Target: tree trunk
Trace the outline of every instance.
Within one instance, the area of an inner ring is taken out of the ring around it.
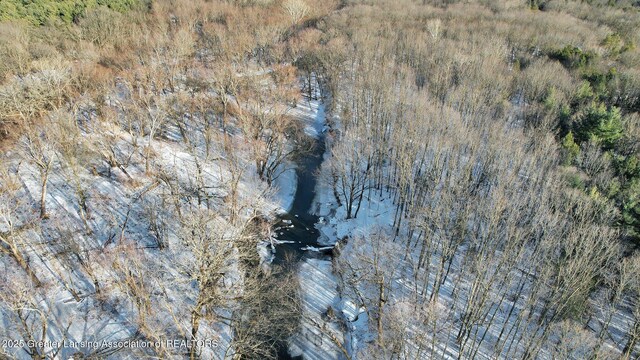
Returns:
[[[195,360],[197,357],[197,347],[196,343],[197,335],[199,329],[200,315],[198,309],[194,309],[192,313],[192,317],[191,324],[192,322],[191,338],[189,339],[191,342],[189,345],[189,356],[190,360]]]
[[[623,350],[623,354],[622,359],[631,359],[634,349],[637,344],[638,340],[638,335],[640,335],[640,321],[638,318],[634,324],[633,328],[630,332],[630,336]]]
[[[23,270],[27,273],[36,287],[40,287],[42,284],[41,282],[33,270],[27,262],[23,256],[17,249],[13,249],[12,252],[12,256]]]
[[[378,311],[377,327],[378,335],[378,340],[380,347],[384,348],[383,331],[383,309],[385,301],[384,284],[384,277],[383,275],[381,281],[380,279],[379,288]]]
[[[48,170],[43,170],[42,181],[41,189],[40,208],[40,218],[43,219],[48,219],[48,215],[46,209],[46,199],[47,189],[48,179],[49,173],[48,175]]]

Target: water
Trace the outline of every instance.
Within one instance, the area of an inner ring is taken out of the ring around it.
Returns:
[[[317,241],[320,234],[315,225],[318,221],[318,216],[309,213],[314,199],[318,173],[323,160],[325,149],[324,134],[320,133],[315,140],[315,145],[310,153],[300,158],[297,162],[297,186],[291,210],[287,213],[279,216],[280,221],[273,227],[277,235],[276,238],[287,243],[277,244],[273,264],[282,264],[288,261],[298,261],[304,256],[311,256],[318,253],[302,250],[305,246],[321,247]]]
[[[296,263],[304,257],[312,257],[323,256],[327,254],[303,250],[306,246],[321,247],[318,243],[319,233],[315,226],[319,219],[316,215],[310,214],[311,207],[314,199],[318,173],[323,160],[325,149],[324,133],[320,131],[315,139],[315,145],[310,153],[303,155],[297,162],[297,187],[292,206],[288,213],[279,216],[279,220],[273,228],[277,239],[286,242],[275,245],[276,251],[273,263],[279,265]],[[279,344],[278,359],[284,360],[301,359],[303,357],[293,357],[288,353],[286,344]]]

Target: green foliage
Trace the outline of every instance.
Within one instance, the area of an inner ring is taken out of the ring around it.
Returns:
[[[561,130],[568,131],[566,136],[561,139],[561,146],[564,156],[565,165],[573,165],[580,151],[579,144],[591,140],[596,140],[609,156],[612,164],[616,174],[606,181],[600,183],[599,188],[588,186],[586,191],[592,199],[608,200],[619,208],[621,216],[619,225],[623,227],[627,234],[636,238],[640,238],[640,159],[637,154],[625,152],[620,139],[634,135],[625,132],[624,122],[619,107],[610,105],[612,101],[610,94],[616,93],[616,83],[621,77],[615,68],[611,68],[605,72],[587,68],[582,75],[583,80],[576,91],[572,105],[568,110],[568,116],[576,120],[571,125],[569,121],[563,122],[563,115],[559,114]],[[585,184],[582,178],[577,176],[569,179],[569,183],[573,188],[585,189]]]
[[[617,78],[618,74],[616,68],[610,68],[607,72],[603,72],[592,69],[588,70],[583,74],[583,78],[588,81],[593,92],[593,98],[602,101],[608,98],[609,92],[609,84]]]
[[[75,21],[84,14],[87,9],[95,8],[100,5],[105,6],[115,11],[124,12],[132,8],[138,4],[141,0],[2,0],[0,3],[0,20],[25,20],[34,25],[44,25],[50,23],[60,22],[68,24]]]
[[[137,5],[141,1],[137,0],[97,0],[97,5],[105,6],[110,9],[119,12],[125,12]]]
[[[596,104],[594,101],[587,109],[577,127],[576,132],[580,141],[586,141],[592,139],[602,144],[603,148],[608,149],[614,148],[616,141],[620,139],[623,135],[623,126],[620,111],[616,106],[609,109],[603,104]]]
[[[631,155],[629,156],[617,156],[614,160],[614,166],[618,175],[623,177],[626,179],[631,179],[640,178],[640,161],[636,155]]]
[[[623,191],[621,195],[622,211],[622,219],[623,223],[629,230],[633,236],[638,237],[640,234],[640,182],[638,179],[634,179]]]
[[[578,173],[571,173],[566,175],[566,180],[569,186],[575,189],[585,190],[585,185],[584,180],[580,174]]]
[[[20,9],[15,2],[7,1],[0,1],[0,20],[7,20],[16,19],[21,18]]]
[[[579,48],[571,45],[567,45],[563,48],[552,52],[551,51],[550,58],[555,59],[561,62],[565,67],[570,68],[580,68],[584,67],[590,63],[595,57],[594,53],[590,51],[583,51]]]
[[[620,34],[616,33],[611,34],[607,35],[601,44],[607,51],[610,56],[615,56],[634,49],[634,45],[631,41],[626,41]]]
[[[610,54],[617,54],[621,53],[624,47],[624,43],[621,36],[617,33],[613,33],[606,36],[602,42],[602,46],[606,48]]]
[[[589,190],[589,195],[591,199],[596,200],[602,200],[602,196],[600,192],[596,186],[591,186],[591,187]]]
[[[558,111],[558,115],[559,127],[562,131],[562,133],[567,133],[565,132],[570,131],[571,121],[571,117],[572,113],[571,108],[567,103],[561,105]]]
[[[543,101],[545,108],[549,110],[553,110],[557,108],[560,103],[559,95],[557,90],[555,87],[551,87],[547,92],[547,93]]]
[[[118,28],[122,22],[123,15],[118,12],[109,9],[103,6],[100,6],[94,9],[88,10],[83,18],[79,23],[83,38],[92,42],[99,46],[103,46],[111,42],[115,41],[116,35]]]
[[[589,82],[585,80],[580,83],[580,84],[576,92],[576,98],[578,101],[593,100],[595,94]]]
[[[562,140],[561,144],[563,149],[564,149],[565,155],[564,159],[565,165],[569,165],[573,163],[573,162],[580,153],[580,148],[578,144],[574,141],[574,137],[572,132],[570,131]]]
[[[614,177],[615,178],[612,178],[607,187],[606,192],[606,197],[609,199],[615,199],[620,193],[621,189],[621,185],[619,179]]]

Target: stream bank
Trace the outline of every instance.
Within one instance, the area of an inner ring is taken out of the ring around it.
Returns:
[[[325,221],[314,214],[312,207],[316,198],[316,191],[318,187],[318,176],[325,156],[326,148],[325,141],[328,127],[321,95],[316,82],[313,98],[306,96],[290,114],[299,118],[304,124],[306,134],[311,138],[314,145],[310,151],[296,160],[296,188],[289,210],[278,215],[276,223],[272,228],[271,244],[266,243],[265,247],[261,249],[263,258],[269,257],[270,264],[292,266],[297,269],[300,286],[302,317],[299,331],[291,337],[288,344],[279,344],[278,358],[283,360],[294,359],[331,359],[340,358],[337,349],[331,348],[331,339],[323,339],[323,335],[318,326],[318,322],[337,296],[337,284],[332,272],[331,259],[332,247],[324,245],[319,241],[321,234],[316,225]]]

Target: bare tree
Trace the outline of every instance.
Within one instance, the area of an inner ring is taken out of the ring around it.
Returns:
[[[285,84],[271,84],[272,79],[261,77],[252,77],[245,81],[245,85],[238,95],[242,109],[239,117],[243,131],[249,142],[258,175],[270,185],[285,170],[284,166],[286,161],[294,154],[297,149],[292,143],[302,139],[301,124],[287,114],[289,107],[286,102],[288,90]]]
[[[640,295],[640,283],[637,276],[631,284],[630,295],[633,302],[632,313],[633,320],[628,332],[627,340],[622,351],[622,359],[631,359],[638,354],[637,347],[640,342],[640,303],[639,299]],[[630,259],[630,268],[633,273],[638,274],[640,271],[640,257],[636,255]]]
[[[402,274],[402,267],[397,266],[404,253],[400,245],[391,241],[391,237],[381,228],[373,228],[368,231],[367,235],[359,234],[349,240],[337,261],[336,267],[341,276],[342,281],[341,285],[346,294],[350,294],[356,298],[359,305],[365,308],[371,319],[375,319],[375,331],[377,335],[377,346],[384,352],[388,351],[386,340],[389,336],[386,331],[385,326],[387,322],[385,313],[391,304],[396,300],[391,297],[394,291],[394,284]]]
[[[194,270],[191,275],[196,287],[194,303],[191,313],[191,323],[190,340],[197,340],[201,322],[204,318],[213,321],[217,320],[216,310],[224,305],[231,295],[236,289],[224,283],[225,274],[230,271],[232,257],[235,251],[234,243],[240,235],[234,228],[229,226],[225,221],[209,211],[201,210],[196,210],[182,221],[180,237],[185,247],[191,252],[194,262]],[[197,346],[191,346],[189,352],[191,359],[196,359],[198,352]]]
[[[292,24],[295,25],[297,24],[308,15],[310,11],[309,7],[304,0],[286,0],[282,3],[282,7],[290,18]]]
[[[3,313],[8,315],[6,332],[14,331],[14,337],[9,338],[15,341],[21,339],[25,342],[22,348],[31,359],[43,360],[49,357],[57,355],[61,348],[51,349],[48,347],[38,346],[39,342],[50,340],[50,335],[49,320],[51,316],[50,311],[41,306],[40,295],[36,289],[24,283],[20,283],[21,277],[17,276],[8,281],[8,279],[2,279],[2,292],[0,292],[0,297],[3,307]]]
[[[40,211],[40,217],[45,220],[49,217],[46,206],[47,188],[50,174],[53,166],[55,155],[55,150],[53,141],[47,132],[41,129],[35,128],[26,129],[22,142],[24,153],[26,158],[35,165],[39,173],[40,193],[40,199],[39,203]]]
[[[238,299],[238,303],[228,324],[234,329],[234,338],[225,356],[232,355],[233,359],[253,358],[276,359],[279,347],[284,346],[291,335],[296,332],[300,318],[300,303],[297,284],[294,273],[288,272],[274,271],[271,276],[265,278],[257,269],[248,269],[244,281],[244,294]]]
[[[7,168],[0,168],[0,207],[0,251],[14,260],[28,275],[35,286],[43,285],[25,255],[27,238],[25,233],[30,231],[36,225],[30,220],[21,218],[20,213],[25,205],[19,194],[20,188],[20,184],[17,177],[9,172]]]
[[[354,134],[348,133],[331,149],[331,157],[328,161],[327,165],[328,169],[324,179],[334,187],[339,198],[337,200],[345,205],[347,219],[357,216],[363,196],[370,186],[369,181],[370,165],[369,158],[370,150],[368,144],[359,138]]]
[[[136,118],[139,123],[139,133],[147,137],[145,148],[145,168],[146,172],[150,172],[150,163],[152,154],[153,142],[157,133],[164,125],[167,119],[166,109],[165,108],[166,104],[162,99],[161,94],[163,85],[160,79],[155,78],[153,74],[141,74],[142,78],[138,77],[128,81],[125,84],[127,88],[131,103],[126,106],[124,110],[129,113],[128,116],[132,116]]]

